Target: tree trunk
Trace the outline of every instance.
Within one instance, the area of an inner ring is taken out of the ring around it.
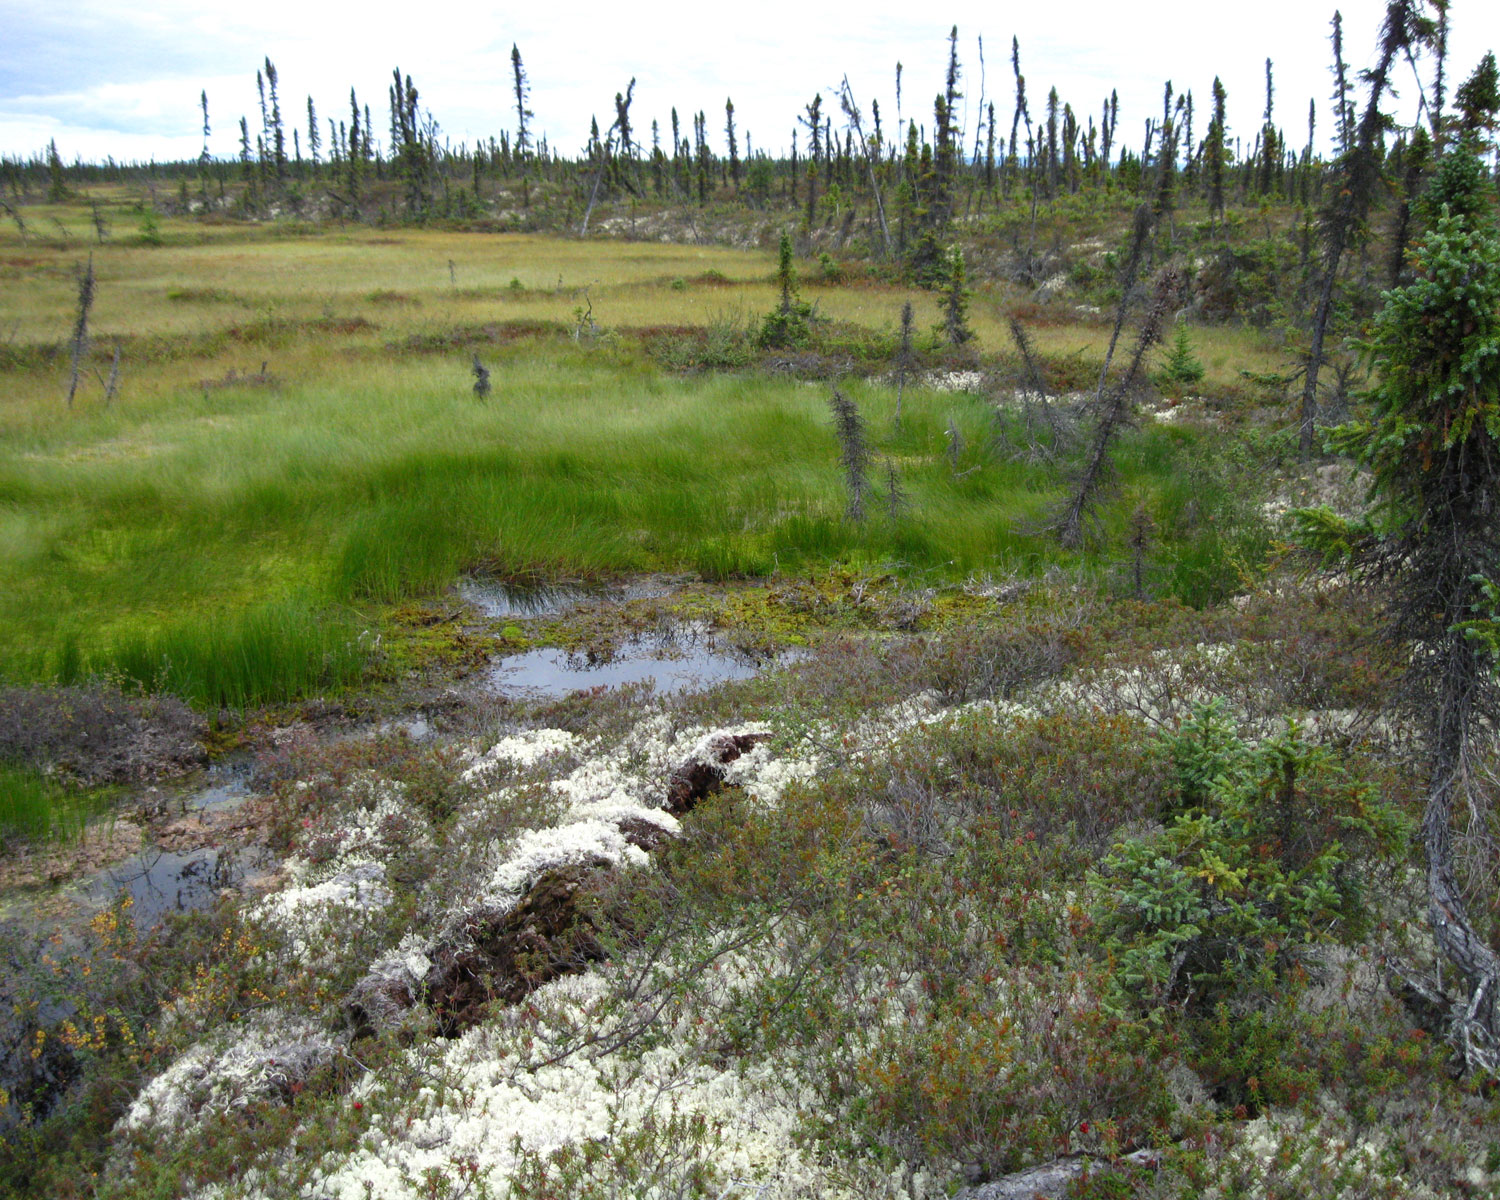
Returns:
[[[1500,958],[1471,924],[1453,865],[1452,828],[1454,800],[1469,787],[1475,702],[1485,664],[1480,661],[1472,643],[1461,630],[1451,630],[1445,635],[1443,678],[1445,695],[1440,697],[1433,749],[1432,777],[1421,827],[1428,868],[1429,922],[1440,950],[1464,977],[1469,1001],[1465,1011],[1453,1011],[1453,1032],[1469,1069],[1500,1076],[1500,1009],[1497,1005],[1497,991],[1500,987]]]
[[[1328,265],[1313,324],[1312,339],[1305,371],[1300,413],[1299,454],[1308,459],[1312,454],[1317,404],[1316,395],[1318,377],[1323,358],[1325,336],[1331,313],[1332,299],[1343,245],[1336,245],[1330,250]]]

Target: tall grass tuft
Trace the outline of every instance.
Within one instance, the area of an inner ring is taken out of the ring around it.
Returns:
[[[155,631],[119,637],[107,650],[103,671],[144,692],[175,693],[198,707],[242,709],[260,704],[275,703],[352,685],[362,677],[372,648],[348,619],[317,610],[297,599],[268,603],[230,615],[194,616]]]
[[[64,840],[81,836],[87,816],[87,808],[82,799],[68,792],[59,784],[34,770],[4,764],[0,764],[0,849],[6,848],[14,841]]]

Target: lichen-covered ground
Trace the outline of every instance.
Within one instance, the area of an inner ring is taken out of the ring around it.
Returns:
[[[56,955],[54,976],[73,989],[73,1013],[32,1048],[59,1063],[51,1118],[7,1131],[7,1179],[38,1194],[144,1197],[714,1196],[999,1197],[1041,1165],[1076,1196],[1491,1196],[1500,1185],[1500,1112],[1487,1084],[1453,1077],[1438,1023],[1405,1000],[1401,974],[1434,972],[1410,831],[1417,789],[1409,738],[1383,710],[1397,665],[1370,642],[1371,603],[1334,580],[1280,579],[1215,612],[1108,597],[1073,580],[979,580],[952,592],[915,592],[888,579],[837,574],[726,593],[679,593],[645,602],[752,644],[800,646],[800,658],[701,693],[612,688],[467,712],[421,743],[398,730],[362,737],[286,737],[262,750],[257,776],[284,866],[272,891],[242,894],[151,936],[116,909],[94,919],[90,958]],[[581,647],[646,618],[629,604],[582,610],[573,628]],[[508,636],[555,637],[539,616]]]

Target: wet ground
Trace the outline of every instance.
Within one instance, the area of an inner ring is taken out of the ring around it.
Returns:
[[[210,768],[200,786],[171,801],[170,811],[180,813],[157,831],[157,838],[138,852],[77,884],[70,893],[86,909],[108,906],[125,893],[133,901],[131,910],[138,928],[149,928],[172,914],[210,907],[227,890],[237,891],[254,879],[270,879],[280,862],[264,844],[243,837],[255,825],[254,819],[237,819],[252,797],[249,760],[241,759]]]
[[[701,690],[723,682],[747,679],[781,658],[749,652],[734,645],[705,622],[660,616],[649,629],[611,640],[606,647],[571,650],[546,646],[507,655],[483,673],[480,686],[488,693],[518,700],[554,700],[579,690],[649,683],[658,691],[668,693]],[[600,588],[569,586],[527,589],[470,578],[459,585],[458,595],[491,622],[559,617],[587,607],[595,616],[636,602],[672,596],[678,582],[664,577],[648,577],[622,585]]]
[[[605,658],[553,648],[541,648],[509,656],[485,673],[486,688],[519,699],[556,699],[576,690],[651,682],[659,693],[700,690],[725,681],[748,679],[775,660],[749,654],[720,641],[702,624],[686,623],[664,632],[632,637]]]
[[[0,898],[0,920],[69,925],[128,895],[138,928],[148,928],[176,913],[211,907],[222,895],[271,879],[280,863],[262,842],[266,800],[253,792],[251,756],[221,761],[168,793],[151,787],[120,811],[132,814],[91,833],[91,850],[58,847],[46,853],[61,865],[16,875]],[[448,693],[462,706],[510,702],[550,702],[575,691],[648,683],[661,692],[689,692],[747,678],[800,652],[757,654],[741,649],[704,621],[683,619],[661,607],[639,628],[623,617],[629,606],[670,598],[683,586],[679,578],[651,576],[607,587],[561,586],[522,588],[476,579],[462,580],[455,591],[480,622],[493,628],[524,626],[529,630],[576,612],[581,622],[613,631],[603,642],[572,650],[546,645],[499,656]],[[427,714],[409,709],[377,720],[323,729],[314,735],[331,740],[397,733],[422,741],[441,735]]]

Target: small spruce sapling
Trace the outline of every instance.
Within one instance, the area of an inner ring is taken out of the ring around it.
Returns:
[[[1191,385],[1200,382],[1205,373],[1205,368],[1195,354],[1188,334],[1185,320],[1178,318],[1172,342],[1166,353],[1166,360],[1160,377],[1163,382],[1178,385]]]
[[[868,485],[870,457],[863,419],[854,401],[834,386],[829,402],[841,450],[840,461],[843,467],[848,498],[847,515],[852,522],[861,523],[865,520],[864,498]]]
[[[472,373],[474,378],[473,391],[478,399],[483,400],[487,398],[491,390],[491,373],[481,362],[476,353],[473,357],[472,366]]]
[[[780,294],[778,308],[764,317],[759,342],[764,347],[791,348],[805,345],[810,338],[809,319],[812,308],[798,298],[795,266],[790,235],[784,231],[780,239],[777,278]]]
[[[1138,504],[1131,517],[1128,543],[1131,551],[1131,574],[1134,599],[1145,600],[1145,578],[1148,555],[1155,529],[1151,516],[1144,504]]]
[[[910,503],[908,494],[902,485],[895,463],[887,458],[884,462],[886,481],[886,505],[888,514],[891,520],[896,521],[909,509]]]
[[[966,273],[962,250],[954,244],[946,256],[944,315],[942,330],[950,346],[961,347],[973,339],[974,335],[967,322],[967,315],[969,295],[966,286]]]
[[[156,247],[163,245],[163,240],[157,215],[153,206],[147,206],[143,211],[139,226],[138,240],[141,245]]]

